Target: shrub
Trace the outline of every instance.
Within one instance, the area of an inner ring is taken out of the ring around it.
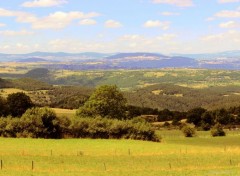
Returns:
[[[60,131],[59,122],[54,111],[48,108],[33,108],[28,110],[22,115],[21,120],[20,118],[23,129],[22,133],[27,134],[31,137],[40,138],[59,138],[60,136]]]
[[[223,129],[221,125],[220,124],[216,124],[211,130],[211,134],[213,137],[220,136],[225,136],[226,134]]]
[[[160,137],[156,136],[155,131],[151,129],[151,127],[148,123],[144,122],[137,122],[137,120],[127,120],[123,121],[115,119],[110,119],[98,117],[99,118],[92,119],[94,118],[75,118],[71,126],[71,130],[73,137],[82,138],[102,138],[106,139],[110,138],[121,139],[119,138],[128,139],[144,140],[155,141],[160,141]]]
[[[9,116],[6,118],[0,118],[0,135],[3,137],[16,137],[19,132],[21,132],[22,127],[21,129],[20,119],[16,118],[11,118],[13,117]]]
[[[163,126],[165,127],[169,127],[171,124],[170,123],[166,121],[167,122],[164,122]]]
[[[196,133],[195,128],[194,128],[190,126],[187,125],[183,127],[182,130],[183,133],[185,137],[192,137],[196,135]]]
[[[201,130],[205,131],[209,131],[211,129],[211,125],[207,123],[202,123],[200,127]]]
[[[156,135],[150,124],[140,118],[136,118],[132,120],[121,120],[104,118],[100,117],[94,118],[82,118],[76,117],[71,120],[66,117],[57,117],[53,110],[46,108],[33,108],[26,111],[21,118],[14,118],[10,117],[4,118],[0,118],[0,135],[6,137],[20,137],[43,138],[61,138],[65,137],[82,138],[88,138],[121,139],[129,139],[144,140],[160,142],[160,138]]]

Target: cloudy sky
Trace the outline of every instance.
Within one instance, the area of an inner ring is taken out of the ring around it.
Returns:
[[[110,53],[117,52],[156,52],[165,54],[174,53],[196,53],[215,52],[240,49],[240,0],[100,0],[0,0],[0,53],[25,53],[37,51],[54,52],[106,52]]]

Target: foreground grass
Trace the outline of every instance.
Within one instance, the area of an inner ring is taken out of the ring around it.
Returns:
[[[119,176],[135,175],[140,176],[167,175],[178,176],[192,175],[196,176],[209,175],[224,175],[228,176],[233,175],[240,175],[240,132],[228,133],[228,137],[221,137],[213,138],[209,136],[209,133],[201,132],[198,137],[192,138],[184,138],[180,131],[160,131],[163,136],[163,141],[160,143],[142,141],[124,140],[102,140],[80,139],[51,140],[37,139],[14,139],[0,138],[0,157],[3,162],[3,167],[0,171],[0,175],[38,175],[42,176],[45,175],[62,176],[69,175],[100,176],[104,175]],[[32,160],[33,162],[33,170],[32,167]]]

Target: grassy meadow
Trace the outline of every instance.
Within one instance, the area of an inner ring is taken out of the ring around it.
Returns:
[[[240,131],[227,132],[227,137],[218,137],[214,138],[210,136],[209,132],[198,132],[198,136],[193,138],[185,138],[180,131],[159,131],[163,138],[161,143],[129,140],[115,140],[67,139],[59,140],[37,139],[22,139],[0,138],[0,158],[2,161],[2,170],[0,170],[0,175],[25,175],[38,175],[42,176],[45,175],[62,176],[69,175],[100,176],[104,175],[119,176],[145,176],[162,175],[181,176],[192,175],[197,176],[208,175],[235,176],[240,175]]]
[[[52,108],[56,113],[58,116],[64,116],[71,117],[75,115],[76,113],[76,109],[66,109],[56,108]]]

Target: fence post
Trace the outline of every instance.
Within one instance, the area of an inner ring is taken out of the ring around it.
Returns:
[[[107,170],[106,165],[104,162],[104,166],[105,172]]]
[[[34,161],[32,161],[32,170],[34,170]]]

